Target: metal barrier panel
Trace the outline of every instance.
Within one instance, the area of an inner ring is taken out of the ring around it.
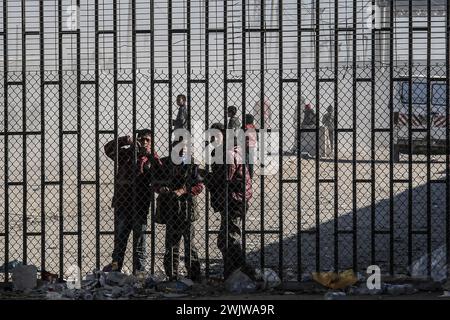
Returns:
[[[3,1],[0,10],[0,151],[0,253],[0,280],[7,282],[17,261],[66,277],[70,267],[77,266],[85,273],[105,267],[130,272],[141,270],[168,276],[226,276],[239,266],[251,274],[254,269],[272,268],[285,280],[302,280],[309,272],[350,269],[364,273],[369,265],[378,265],[384,273],[447,278],[450,248],[449,159],[449,53],[450,7],[447,1],[318,0],[302,1],[280,0],[255,1],[155,0],[99,0]],[[189,131],[188,142],[177,143],[178,128]],[[246,129],[239,134],[222,129],[223,143],[218,135],[221,128]],[[174,163],[178,155],[198,161]],[[212,155],[219,163],[207,162]]]

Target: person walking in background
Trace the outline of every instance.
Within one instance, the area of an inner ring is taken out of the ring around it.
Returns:
[[[238,117],[237,116],[237,108],[234,106],[229,106],[227,110],[227,114],[229,118],[228,124],[227,125],[227,129],[232,129],[236,131],[237,130],[241,129],[241,124]]]
[[[313,106],[309,103],[305,105],[304,116],[304,118],[301,126],[302,128],[311,127],[315,127],[316,121],[316,115],[313,109]]]
[[[333,106],[329,105],[325,114],[323,115],[322,122],[326,129],[329,143],[327,148],[326,148],[328,152],[327,153],[328,155],[332,155],[334,148],[334,121]]]
[[[188,114],[187,105],[186,100],[187,102],[186,96],[183,94],[179,94],[176,99],[176,102],[178,106],[178,111],[176,119],[173,122],[173,130],[182,129],[188,129]]]

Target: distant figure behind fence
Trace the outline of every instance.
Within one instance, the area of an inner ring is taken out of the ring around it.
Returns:
[[[334,146],[334,121],[333,106],[329,105],[325,114],[323,115],[322,122],[326,129],[327,134],[328,138],[325,142],[327,146],[326,147],[326,153],[329,157],[333,154]]]
[[[176,102],[179,108],[178,109],[177,117],[176,118],[173,122],[173,130],[182,129],[188,129],[188,113],[186,101],[186,96],[183,94],[179,94],[176,99]]]

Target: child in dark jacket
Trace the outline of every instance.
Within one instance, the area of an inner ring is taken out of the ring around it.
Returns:
[[[159,195],[157,201],[157,222],[166,224],[165,243],[164,268],[169,280],[178,280],[179,252],[180,242],[182,238],[184,239],[185,263],[189,278],[194,281],[199,281],[201,278],[201,273],[197,250],[194,243],[195,232],[194,223],[199,217],[196,198],[203,190],[204,186],[201,178],[199,174],[198,166],[194,164],[188,164],[185,160],[180,164],[175,164],[171,157],[161,158],[162,162],[162,170],[158,177],[156,188]],[[185,153],[181,156],[184,160]],[[187,150],[183,148],[183,154]]]

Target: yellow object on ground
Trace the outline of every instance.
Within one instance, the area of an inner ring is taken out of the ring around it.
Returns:
[[[314,280],[319,283],[329,288],[334,289],[341,289],[355,284],[358,280],[353,270],[346,270],[338,274],[334,272],[313,272],[312,275]]]

